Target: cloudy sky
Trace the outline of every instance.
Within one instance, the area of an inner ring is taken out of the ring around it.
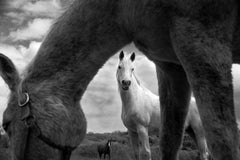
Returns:
[[[8,56],[14,63],[20,72],[22,72],[26,66],[36,54],[38,49],[41,44],[44,37],[47,33],[51,25],[54,21],[67,7],[72,0],[8,0],[9,4],[3,14],[0,14],[0,52]],[[88,131],[99,132],[108,132],[118,130],[126,130],[122,123],[120,118],[121,110],[121,102],[117,87],[116,77],[115,75],[118,62],[117,52],[104,66],[98,73],[90,84],[81,101],[82,107],[86,115],[88,122]],[[157,94],[157,83],[155,71],[155,66],[131,44],[122,49],[128,53],[135,52],[137,53],[137,60],[135,64],[138,77],[140,78],[143,84],[153,92]],[[240,67],[234,64],[233,68],[235,96],[235,104],[238,118],[240,119],[240,99],[239,101],[240,93]],[[8,87],[0,77],[0,123],[2,119],[2,113],[6,107],[7,99],[9,92]]]

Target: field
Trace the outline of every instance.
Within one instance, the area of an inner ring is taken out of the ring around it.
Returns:
[[[104,134],[96,133],[88,133],[85,138],[81,145],[74,151],[72,155],[71,160],[99,160],[97,150],[97,146],[100,144],[105,144],[109,139],[113,139],[115,142],[112,143],[111,148],[111,160],[133,160],[133,155],[132,151],[130,147],[130,144],[127,132],[114,132],[112,133],[102,133]],[[181,151],[180,150],[179,160],[199,160],[199,153],[194,142],[192,140],[188,135],[184,135],[184,142]],[[155,136],[151,136],[149,139],[151,147],[152,155],[152,160],[159,160],[159,150],[158,146],[159,142],[159,138]],[[9,151],[6,147],[6,145],[3,141],[3,136],[1,136],[0,141],[0,160],[9,160],[8,156],[10,152]]]
[[[111,160],[133,160],[133,155],[132,151],[130,147],[130,144],[127,132],[115,132],[111,133],[106,133],[102,134],[94,133],[89,133],[87,134],[85,139],[81,145],[74,151],[72,155],[71,160],[99,160],[98,156],[97,147],[98,144],[103,144],[107,142],[107,140],[112,138],[112,139],[116,141],[112,143],[111,150]],[[199,160],[199,154],[194,143],[191,139],[191,138],[186,135],[184,139],[184,143],[180,154],[180,160]],[[159,158],[159,153],[158,143],[159,145],[158,137],[154,136],[149,137],[151,147],[152,155],[152,160],[158,160]]]

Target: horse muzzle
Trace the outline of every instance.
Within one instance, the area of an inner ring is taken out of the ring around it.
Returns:
[[[128,90],[131,84],[131,81],[129,80],[122,80],[122,84],[121,82],[122,86],[123,91],[124,90]]]

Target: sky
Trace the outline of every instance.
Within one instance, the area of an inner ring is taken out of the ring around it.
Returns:
[[[4,13],[0,13],[0,52],[6,55],[13,61],[20,73],[23,71],[26,66],[32,59],[36,55],[37,51],[40,46],[50,27],[57,18],[65,10],[72,0],[8,0],[8,5],[4,11]],[[118,90],[116,78],[116,71],[118,63],[118,53],[117,53],[109,59],[90,83],[81,101],[82,108],[86,116],[88,124],[88,131],[95,132],[110,132],[118,130],[125,131],[126,129],[122,123],[120,116],[121,114],[121,101]],[[134,52],[137,54],[136,58],[135,67],[136,74],[144,85],[157,95],[157,84],[156,73],[154,64],[145,57],[141,52],[137,50],[133,44],[131,44],[121,49],[128,53]],[[233,65],[234,90],[236,113],[240,123],[240,65]],[[9,91],[8,87],[0,77],[0,123],[2,120],[2,114],[6,107]]]

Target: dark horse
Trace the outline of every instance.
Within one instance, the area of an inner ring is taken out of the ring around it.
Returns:
[[[102,156],[103,153],[104,156],[104,160],[107,154],[109,158],[109,160],[111,159],[111,153],[110,148],[111,144],[111,140],[108,140],[107,143],[103,144],[99,144],[97,148],[97,149],[99,156],[100,160]]]
[[[66,12],[55,22],[40,48],[35,58],[27,68],[21,78],[15,67],[7,57],[0,55],[0,67],[1,75],[11,90],[8,105],[3,116],[3,125],[10,137],[12,153],[15,160],[69,159],[72,150],[80,144],[86,132],[86,121],[79,103],[89,83],[106,61],[115,53],[127,44],[132,43],[156,64],[159,87],[159,93],[161,101],[160,146],[160,153],[161,160],[176,160],[182,140],[183,130],[187,113],[192,88],[206,134],[206,137],[211,156],[216,160],[240,160],[238,145],[239,146],[236,120],[233,101],[233,93],[231,67],[233,63],[240,63],[240,23],[239,0],[110,0],[75,0]],[[142,159],[146,159],[143,154]]]

